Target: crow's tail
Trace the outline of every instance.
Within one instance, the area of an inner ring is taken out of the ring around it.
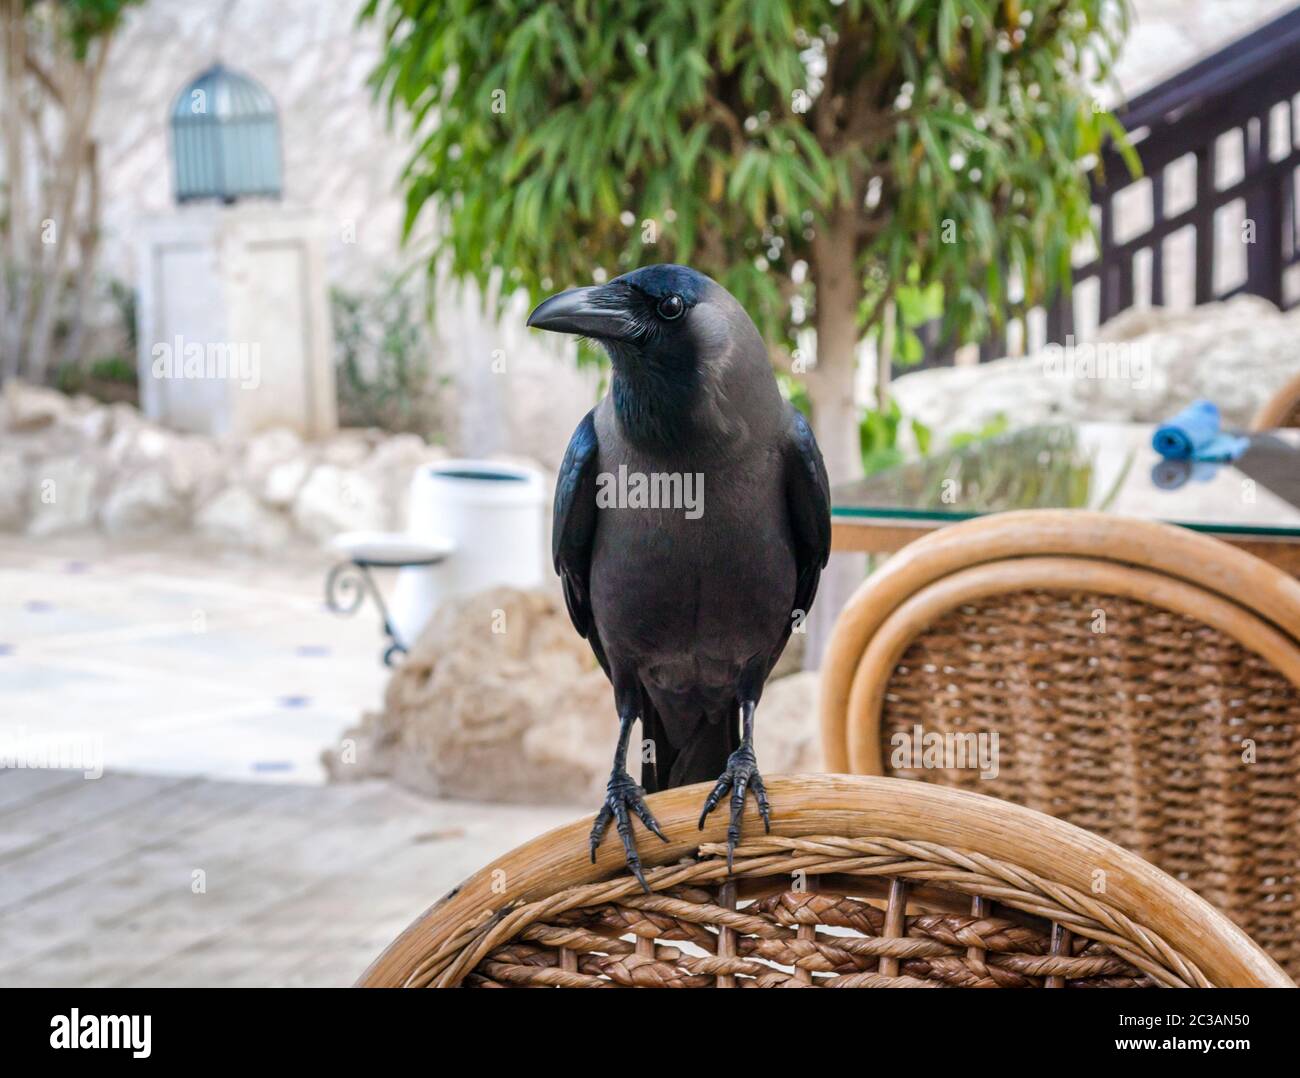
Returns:
[[[641,784],[648,793],[704,781],[714,781],[726,769],[728,757],[739,747],[738,710],[731,705],[716,714],[699,714],[693,722],[666,721],[643,690],[642,719],[643,739],[654,743],[653,762],[643,759]]]

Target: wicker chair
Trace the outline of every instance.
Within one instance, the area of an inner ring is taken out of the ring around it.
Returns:
[[[1291,974],[1300,977],[1300,595],[1300,582],[1249,554],[1185,529],[1085,512],[1029,511],[999,515],[946,528],[906,547],[856,592],[836,624],[823,665],[821,724],[827,769],[872,775],[888,774],[978,790],[1060,817],[1146,857],[1231,916]],[[918,735],[998,734],[998,767],[986,775],[952,754],[919,760],[911,753]]]
[[[1299,372],[1277,390],[1275,394],[1264,404],[1252,419],[1251,430],[1259,432],[1282,428],[1300,427],[1300,374]]]
[[[774,811],[772,835],[766,836],[751,802],[731,879],[727,878],[723,821],[711,818],[701,836],[695,823],[708,783],[655,794],[648,799],[670,842],[641,842],[651,893],[647,896],[621,864],[621,850],[606,842],[593,866],[587,856],[588,817],[528,843],[474,875],[413,923],[362,975],[361,986],[454,987],[1048,987],[1241,986],[1293,987],[1289,979],[1239,928],[1183,886],[1133,854],[1069,824],[987,796],[901,780],[823,775],[768,780]]]

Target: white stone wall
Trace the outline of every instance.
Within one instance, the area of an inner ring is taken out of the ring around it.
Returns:
[[[902,412],[930,427],[937,448],[955,434],[976,432],[1002,416],[1013,428],[1052,422],[1113,421],[1159,423],[1202,396],[1219,406],[1225,428],[1247,428],[1256,412],[1300,369],[1300,309],[1283,313],[1261,298],[1243,295],[1226,302],[1203,305],[1189,311],[1129,310],[1102,327],[1096,339],[1105,349],[1049,347],[1024,357],[1000,359],[977,366],[932,369],[903,375],[891,387]],[[903,437],[911,449],[909,431]]]
[[[133,242],[138,223],[174,209],[168,126],[170,106],[187,81],[217,60],[254,77],[271,93],[280,111],[285,203],[309,208],[328,222],[327,271],[331,283],[359,293],[373,290],[415,255],[399,248],[404,205],[396,185],[408,148],[401,136],[387,131],[384,111],[374,103],[367,79],[379,53],[378,36],[373,26],[356,27],[357,0],[149,0],[128,16],[108,69],[95,130],[101,146],[104,223],[102,271],[134,285]],[[519,325],[501,325],[481,314],[475,295],[448,292],[440,303],[435,365],[456,376],[464,411],[459,418],[464,451],[515,453],[557,465],[573,428],[596,399],[595,380],[576,371],[567,352],[522,331],[522,312],[513,311]],[[485,382],[481,369],[500,349],[506,371]]]

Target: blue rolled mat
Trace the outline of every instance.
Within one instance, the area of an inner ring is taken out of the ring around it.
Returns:
[[[1195,402],[1157,428],[1152,439],[1152,448],[1166,460],[1225,461],[1235,460],[1249,447],[1249,439],[1224,433],[1221,429],[1219,409],[1210,401],[1201,399]]]

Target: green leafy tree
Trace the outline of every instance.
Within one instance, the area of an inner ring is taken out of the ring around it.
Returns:
[[[1068,278],[1072,246],[1090,230],[1087,166],[1119,124],[1095,104],[1093,86],[1107,75],[1128,22],[1125,0],[524,0],[371,1],[364,14],[380,23],[387,46],[374,78],[379,91],[412,125],[416,146],[404,175],[408,232],[425,212],[439,216],[429,262],[485,286],[496,275],[533,296],[659,261],[686,262],[716,277],[745,304],[772,346],[774,361],[805,378],[815,427],[833,478],[846,478],[861,467],[854,379],[858,343],[882,329],[903,356],[919,347],[910,332],[917,313],[936,305],[955,340],[977,340],[1012,309],[1012,281],[1024,306],[1041,300]],[[803,328],[815,329],[815,362],[808,363],[796,347]]]

